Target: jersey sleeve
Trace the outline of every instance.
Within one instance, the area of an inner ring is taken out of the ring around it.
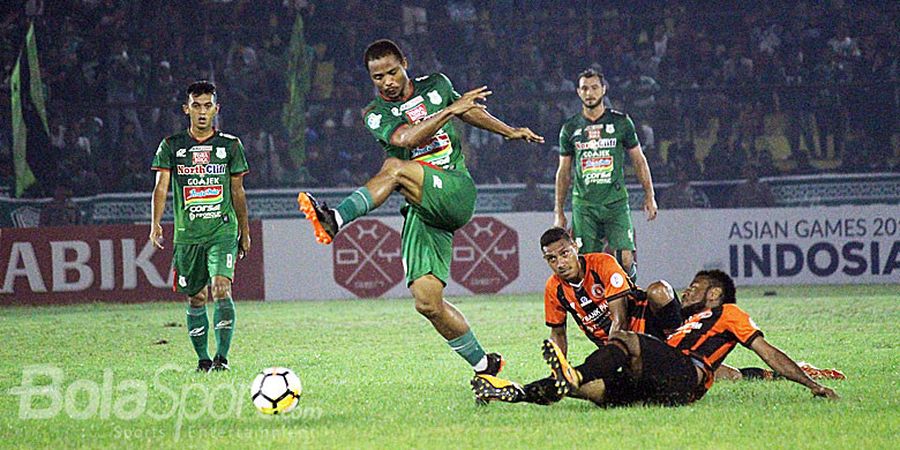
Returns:
[[[238,138],[233,145],[233,152],[230,159],[229,170],[230,175],[239,175],[249,173],[249,166],[245,155],[244,148],[241,141]]]
[[[622,267],[614,257],[605,253],[597,253],[597,257],[600,263],[600,273],[604,286],[604,297],[609,298],[630,290],[630,286],[627,280],[627,276]]]
[[[636,133],[634,124],[629,115],[625,115],[624,121],[624,127],[622,131],[623,135],[623,144],[625,149],[630,149],[640,144],[639,140]]]
[[[759,329],[747,313],[734,305],[725,305],[726,324],[727,328],[738,340],[744,347],[749,347],[755,338],[763,335],[762,331]]]
[[[389,111],[378,108],[372,108],[364,117],[366,128],[382,145],[389,145],[393,134],[400,126],[406,123],[402,116],[395,116]]]
[[[164,138],[160,143],[153,159],[151,166],[151,170],[161,170],[170,171],[172,168],[173,160],[171,148],[168,143]]]
[[[437,85],[441,94],[446,95],[449,100],[447,103],[449,105],[457,100],[462,96],[455,89],[452,84],[452,83],[448,77],[442,73],[438,73],[434,75],[438,77],[438,81]]]
[[[568,126],[564,125],[560,128],[559,141],[559,151],[560,155],[565,156],[573,156],[575,152],[574,151],[574,147],[570,139],[570,131]]]
[[[553,275],[547,281],[545,287],[544,303],[545,315],[545,322],[548,327],[559,327],[566,325],[567,313],[560,303],[557,294],[559,287],[559,283]]]

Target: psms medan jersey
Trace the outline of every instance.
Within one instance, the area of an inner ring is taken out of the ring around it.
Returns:
[[[248,172],[249,168],[241,141],[235,136],[218,131],[205,141],[199,142],[192,137],[187,129],[166,138],[160,143],[152,164],[153,170],[170,170],[172,182],[174,220],[174,244],[195,244],[222,241],[235,240],[238,234],[238,223],[231,196],[231,176]]]
[[[458,135],[451,121],[447,122],[426,144],[414,149],[409,149],[391,145],[389,140],[397,128],[404,124],[416,124],[439,112],[462,96],[454,89],[449,79],[444,74],[437,73],[417,78],[413,81],[413,91],[407,100],[392,102],[379,96],[367,106],[365,116],[366,125],[388,154],[399,159],[421,161],[448,170],[459,170],[467,172]]]
[[[632,119],[626,114],[608,108],[596,121],[590,121],[580,112],[565,122],[560,131],[560,154],[564,156],[572,156],[575,169],[574,186],[572,200],[574,204],[585,204],[600,205],[609,204],[627,198],[627,191],[624,181],[624,166],[625,150],[634,147],[639,144]]]

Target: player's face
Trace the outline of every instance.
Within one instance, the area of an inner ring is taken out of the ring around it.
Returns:
[[[704,277],[695,277],[682,294],[682,312],[687,315],[692,315],[706,309],[711,287],[710,280]]]
[[[577,248],[572,241],[565,239],[561,239],[544,247],[543,248],[543,257],[555,274],[566,281],[577,283],[582,277],[580,264],[578,256]]]
[[[367,62],[370,77],[373,83],[381,95],[387,99],[393,101],[397,101],[403,99],[407,93],[409,83],[409,79],[406,70],[408,66],[406,59],[401,61],[396,55],[392,54]]]
[[[584,106],[591,109],[595,108],[601,103],[605,93],[605,88],[601,82],[599,77],[582,77],[579,81],[578,94]]]
[[[205,131],[212,127],[213,121],[219,110],[219,106],[216,102],[212,94],[204,94],[196,95],[191,94],[188,99],[188,103],[183,106],[184,113],[189,116],[192,128],[199,131]]]

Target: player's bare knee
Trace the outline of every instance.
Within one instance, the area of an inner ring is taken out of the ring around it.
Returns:
[[[666,305],[675,298],[674,288],[665,280],[659,280],[650,284],[647,289],[648,300],[650,301],[654,309],[655,310]]]
[[[398,173],[404,165],[404,161],[397,158],[390,157],[384,160],[381,170],[382,173],[390,175],[392,177],[396,177]]]
[[[437,301],[430,299],[418,299],[417,297],[415,304],[416,311],[423,316],[430,319],[439,315],[443,309],[443,300],[441,299]]]
[[[212,288],[212,296],[214,300],[218,300],[226,298],[231,296],[231,283],[227,279],[223,281],[218,280],[213,283]]]
[[[205,306],[207,301],[207,293],[205,288],[193,295],[188,297],[189,302],[190,306],[196,308]]]

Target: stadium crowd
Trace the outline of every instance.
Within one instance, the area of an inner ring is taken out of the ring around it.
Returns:
[[[863,8],[844,1],[783,3],[760,9],[749,3],[715,6],[703,2],[571,2],[562,7],[551,1],[392,0],[383,2],[300,0],[207,0],[192,2],[101,0],[35,1],[0,16],[0,58],[4,65],[0,107],[9,112],[9,76],[31,18],[36,26],[51,129],[49,139],[30,132],[27,157],[39,181],[27,195],[52,196],[61,185],[77,196],[109,192],[148,192],[154,184],[149,162],[160,139],[187,124],[180,108],[187,83],[206,77],[219,85],[221,128],[242,138],[252,170],[246,187],[359,186],[379,168],[383,155],[362,126],[361,111],[374,95],[361,56],[365,45],[375,38],[391,37],[409,52],[411,75],[446,72],[460,92],[486,83],[497,94],[488,107],[514,124],[531,127],[551,142],[537,151],[470,127],[465,128],[469,167],[477,183],[552,183],[557,165],[556,135],[563,120],[581,109],[574,85],[577,73],[591,64],[606,76],[609,105],[633,116],[655,180],[672,181],[680,190],[660,199],[661,204],[705,206],[711,201],[691,190],[689,182],[835,171],[893,171],[897,159],[898,45],[900,6],[876,1]],[[305,162],[298,166],[288,153],[287,131],[280,118],[286,101],[287,51],[295,15],[303,16],[311,70]],[[8,119],[0,123],[0,184],[12,184],[11,125]],[[765,202],[763,186],[750,196]]]

